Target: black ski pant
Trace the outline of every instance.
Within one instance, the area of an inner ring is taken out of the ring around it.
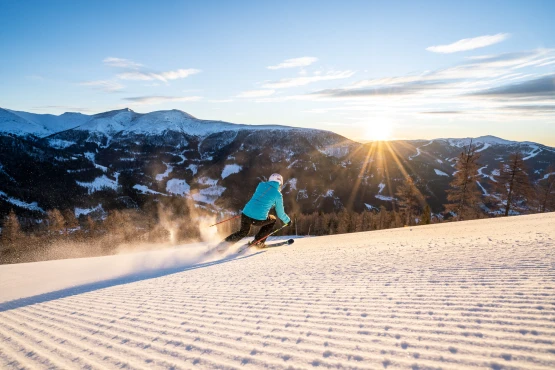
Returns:
[[[270,233],[273,228],[275,224],[277,219],[274,215],[269,215],[266,220],[258,220],[254,219],[242,214],[241,217],[241,227],[239,231],[229,236],[224,240],[227,242],[232,242],[234,243],[247,236],[250,231],[251,226],[262,226],[256,235],[254,240],[264,239],[259,242],[265,242],[266,236]]]

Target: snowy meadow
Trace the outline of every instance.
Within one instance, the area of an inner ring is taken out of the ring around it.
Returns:
[[[458,369],[551,369],[555,366],[554,279],[555,213],[411,227],[369,232],[297,239],[292,246],[236,254],[241,242],[226,253],[203,255],[210,245],[199,243],[162,251],[0,266],[0,367],[8,369],[25,368],[175,368],[232,369],[241,368]]]

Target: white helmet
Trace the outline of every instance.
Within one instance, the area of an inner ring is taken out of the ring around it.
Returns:
[[[280,174],[276,173],[274,173],[269,177],[269,181],[275,181],[279,183],[281,187],[283,184],[283,178]]]

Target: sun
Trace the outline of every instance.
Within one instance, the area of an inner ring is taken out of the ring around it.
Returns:
[[[392,123],[390,119],[385,118],[381,119],[371,120],[374,122],[364,124],[364,130],[363,135],[365,140],[378,141],[387,140],[391,139],[392,131]]]

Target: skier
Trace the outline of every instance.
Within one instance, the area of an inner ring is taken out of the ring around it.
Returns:
[[[248,235],[251,226],[261,226],[253,241],[259,241],[255,244],[249,244],[262,248],[265,246],[265,241],[276,223],[276,217],[273,215],[269,215],[269,211],[274,207],[278,216],[285,225],[289,224],[290,219],[284,210],[281,188],[283,184],[283,178],[280,174],[274,173],[270,177],[268,182],[262,182],[258,185],[254,194],[242,211],[241,220],[241,226],[240,230],[229,236],[219,245],[223,246],[233,244]]]

